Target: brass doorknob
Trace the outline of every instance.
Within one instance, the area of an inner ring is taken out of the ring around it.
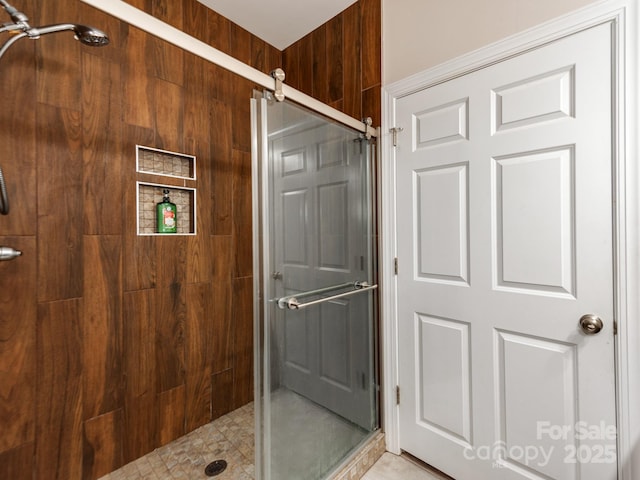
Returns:
[[[591,314],[585,314],[580,318],[579,322],[580,326],[585,334],[589,335],[593,335],[598,333],[602,330],[603,326],[603,322],[597,315]]]

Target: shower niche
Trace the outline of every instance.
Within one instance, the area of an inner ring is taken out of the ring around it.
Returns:
[[[137,234],[141,236],[158,235],[196,235],[196,156],[167,151],[144,146],[136,145],[136,170],[138,179],[136,185],[137,225]],[[177,229],[176,233],[158,233],[156,208],[159,203],[163,202],[164,193],[168,189],[170,201],[176,206]]]

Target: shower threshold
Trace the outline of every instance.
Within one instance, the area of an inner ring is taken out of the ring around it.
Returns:
[[[201,427],[186,435],[168,444],[161,447],[107,475],[103,476],[100,480],[192,480],[212,478],[223,480],[255,480],[254,455],[254,404],[250,403]],[[359,449],[346,460],[331,480],[359,480],[385,451],[383,433],[375,432],[361,444]],[[226,470],[215,477],[208,477],[205,473],[205,467],[215,460],[225,460],[227,464]]]

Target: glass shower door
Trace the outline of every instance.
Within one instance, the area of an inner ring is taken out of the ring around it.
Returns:
[[[375,289],[372,177],[372,145],[359,133],[287,102],[276,102],[261,96],[253,102],[254,136],[254,250],[256,341],[257,478],[273,480],[310,480],[326,478],[377,426],[377,396],[374,347]]]

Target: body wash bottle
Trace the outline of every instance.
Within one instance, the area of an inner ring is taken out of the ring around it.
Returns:
[[[157,229],[158,233],[177,233],[177,212],[176,205],[170,201],[169,194],[169,189],[163,189],[163,201],[157,204]]]

